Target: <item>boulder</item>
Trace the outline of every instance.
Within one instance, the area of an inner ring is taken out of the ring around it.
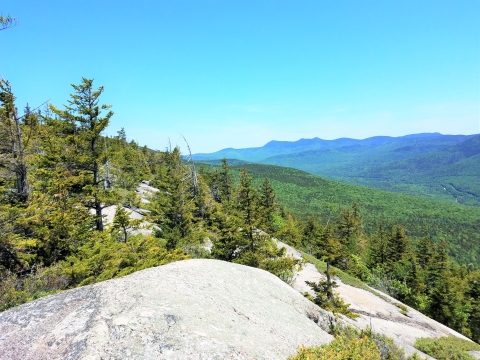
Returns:
[[[241,265],[214,260],[199,259],[180,261],[159,267],[147,269],[124,277],[51,295],[0,313],[0,359],[201,359],[284,359],[296,353],[298,346],[322,345],[334,339],[327,331],[332,320],[331,314],[319,308],[281,280],[265,271]]]

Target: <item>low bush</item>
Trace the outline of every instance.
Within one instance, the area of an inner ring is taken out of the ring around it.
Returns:
[[[336,360],[362,360],[366,359],[373,360],[415,360],[420,359],[417,353],[407,358],[403,350],[394,343],[393,340],[383,335],[372,332],[370,328],[363,330],[357,330],[351,327],[336,327],[333,332],[335,339],[329,344],[318,347],[300,347],[297,355],[289,358],[289,360],[327,360],[331,359]]]
[[[470,341],[458,338],[454,336],[447,336],[449,337],[433,338],[420,338],[415,342],[414,346],[421,351],[439,360],[474,360],[475,358],[467,353],[467,351],[474,350],[480,350],[480,345]]]

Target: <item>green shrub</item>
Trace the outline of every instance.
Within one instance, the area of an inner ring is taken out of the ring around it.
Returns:
[[[331,359],[336,360],[362,360],[366,359],[371,360],[415,360],[419,359],[418,353],[412,356],[407,358],[404,352],[401,348],[394,344],[393,340],[383,335],[372,332],[370,328],[363,330],[358,330],[351,327],[338,327],[334,329],[335,339],[329,344],[318,347],[300,347],[297,355],[289,358],[289,360],[327,360]]]
[[[21,282],[16,275],[9,273],[5,272],[0,275],[0,311],[22,304],[28,301],[28,293],[21,290]]]
[[[0,311],[22,304],[59,291],[65,289],[68,283],[67,278],[61,274],[61,269],[55,265],[48,268],[39,267],[24,277],[20,277],[10,272],[6,271],[0,272]]]
[[[118,277],[127,275],[136,271],[180,260],[189,259],[191,256],[184,254],[183,249],[176,249],[170,252],[161,245],[165,242],[152,236],[132,235],[129,239],[127,243],[119,242],[113,237],[106,236],[95,241],[91,241],[80,248],[78,252],[60,264],[64,275],[69,279],[69,286],[86,285]]]
[[[320,347],[300,348],[297,355],[288,359],[293,360],[342,360],[346,359],[353,360],[362,360],[366,359],[375,360],[381,360],[381,358],[376,345],[372,340],[365,336],[361,338],[356,338],[352,339],[344,336],[339,336],[329,344]]]
[[[404,315],[406,315],[408,312],[408,308],[404,304],[398,303],[394,303],[392,304],[396,306],[396,307],[400,309],[400,313]]]
[[[467,353],[467,351],[474,350],[480,350],[480,345],[470,341],[458,338],[454,336],[448,336],[450,337],[432,338],[420,338],[415,342],[414,347],[439,360],[474,360],[475,358]]]

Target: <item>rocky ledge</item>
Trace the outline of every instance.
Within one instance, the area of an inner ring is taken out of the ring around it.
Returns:
[[[0,359],[201,359],[284,359],[296,352],[298,345],[319,345],[331,342],[332,336],[327,333],[331,319],[330,315],[306,299],[298,292],[274,276],[262,270],[215,260],[187,260],[141,271],[125,277],[67,291],[40,299],[0,313]]]

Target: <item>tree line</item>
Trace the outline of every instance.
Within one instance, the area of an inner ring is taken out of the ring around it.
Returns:
[[[374,234],[365,233],[364,215],[358,203],[341,211],[339,216],[322,218],[311,216],[304,221],[296,217],[280,204],[268,177],[256,184],[246,170],[233,171],[225,158],[219,166],[202,166],[198,169],[183,158],[180,149],[153,150],[128,140],[124,128],[111,138],[102,135],[113,117],[111,107],[100,102],[104,87],[94,88],[92,79],[83,78],[80,84],[75,85],[66,106],[61,109],[51,104],[44,109],[32,110],[27,106],[20,116],[10,84],[2,79],[0,86],[0,309],[5,309],[47,294],[120,276],[149,267],[189,258],[213,258],[266,269],[289,283],[299,262],[285,255],[285,249],[278,249],[273,236],[326,262],[326,281],[311,285],[316,294],[314,302],[333,311],[346,307],[335,294],[335,269],[340,269],[388,293],[475,340],[479,341],[479,290],[480,272],[472,267],[457,265],[449,259],[447,242],[425,238],[413,244],[400,224],[377,224]],[[141,181],[147,181],[158,190],[147,204],[143,203],[135,189]],[[131,231],[141,227],[140,221],[131,219],[127,212],[140,210],[152,225],[151,234]],[[113,224],[106,224],[104,219],[105,208],[117,204]]]
[[[238,184],[234,182],[226,161],[221,172],[198,172],[184,160],[178,147],[159,151],[140,146],[133,141],[128,142],[125,130],[121,128],[117,136],[107,137],[102,135],[113,117],[111,106],[100,102],[104,87],[95,88],[91,79],[83,78],[80,84],[72,85],[73,91],[64,109],[50,104],[44,109],[32,110],[27,106],[21,116],[16,106],[14,93],[8,81],[2,80],[0,84],[0,291],[0,308],[4,309],[52,292],[128,274],[134,271],[192,257],[210,257],[263,268],[286,280],[291,278],[298,261],[285,256],[285,250],[278,250],[272,238],[261,230],[270,228],[276,204],[274,194],[268,180],[259,188],[253,186],[251,177],[244,171]],[[159,190],[150,200],[150,204],[142,204],[136,188],[141,181],[148,181]],[[141,226],[141,222],[130,218],[130,211],[143,211],[146,220],[153,224],[151,234],[133,231]],[[117,206],[112,224],[105,224],[105,209],[113,205]]]

